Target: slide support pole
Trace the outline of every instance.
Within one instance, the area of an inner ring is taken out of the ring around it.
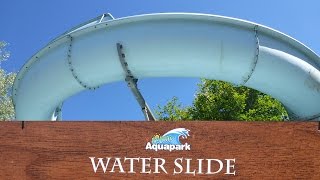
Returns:
[[[117,49],[120,62],[122,67],[125,72],[126,75],[125,80],[130,88],[132,93],[133,93],[140,106],[147,121],[155,121],[156,119],[145,101],[145,100],[142,95],[137,86],[138,79],[134,77],[128,67],[128,64],[125,59],[125,55],[123,51],[123,45],[119,43],[117,43]]]

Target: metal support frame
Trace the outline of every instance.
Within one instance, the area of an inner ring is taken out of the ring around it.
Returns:
[[[102,15],[98,23],[100,23],[104,21],[113,20],[114,18],[110,13],[106,13]]]
[[[156,119],[152,113],[150,109],[144,99],[137,86],[138,79],[134,77],[128,67],[128,64],[125,59],[125,55],[123,51],[123,45],[119,43],[117,43],[117,49],[120,62],[123,69],[126,75],[125,80],[130,88],[132,93],[133,93],[140,106],[147,121],[155,121]]]

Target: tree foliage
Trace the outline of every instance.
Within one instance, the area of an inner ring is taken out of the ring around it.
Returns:
[[[2,62],[6,60],[10,57],[10,52],[6,50],[6,46],[8,45],[6,42],[2,41],[0,41],[0,66]]]
[[[158,106],[156,112],[158,119],[165,120],[229,120],[252,121],[258,120],[263,121],[267,120],[274,121],[281,121],[287,118],[288,115],[285,109],[280,102],[273,98],[256,90],[242,86],[240,87],[236,87],[229,83],[220,81],[203,79],[200,84],[198,84],[199,87],[192,105],[184,107],[178,100],[176,97],[167,102],[167,104],[163,106]]]
[[[14,73],[8,73],[3,69],[1,67],[1,63],[5,61],[10,57],[10,53],[6,50],[7,43],[2,41],[0,41],[0,121],[6,120],[10,120],[14,118],[14,109],[11,97],[11,90],[16,74]]]

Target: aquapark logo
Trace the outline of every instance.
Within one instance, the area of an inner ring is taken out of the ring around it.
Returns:
[[[177,150],[181,151],[182,150],[191,150],[191,148],[190,144],[186,143],[182,144],[180,141],[180,138],[185,139],[187,139],[188,136],[190,136],[189,133],[190,130],[183,128],[177,128],[169,131],[163,135],[157,134],[153,136],[151,142],[148,142],[146,145],[146,150],[152,150],[156,151],[163,150],[170,151]]]
[[[194,175],[192,176],[201,175],[212,175],[224,172],[225,175],[235,175],[235,159],[198,158],[180,157],[168,162],[165,158],[157,157],[140,157],[142,156],[134,157],[112,157],[109,156],[105,157],[100,157],[96,162],[96,157],[88,157],[91,161],[92,167],[95,174],[101,166],[103,173],[123,173],[134,174],[138,173],[143,174],[157,174],[162,173],[176,175],[181,174]],[[178,128],[171,130],[161,136],[160,134],[157,134],[152,137],[151,142],[147,142],[145,149],[148,150],[160,151],[161,150],[172,151],[191,150],[191,145],[187,143],[182,144],[180,141],[182,139],[186,139],[190,136],[189,134],[190,130],[183,128]],[[136,166],[140,167],[141,170],[137,172],[135,170]],[[171,174],[168,168],[167,164],[171,164]],[[124,167],[123,164],[128,164]],[[129,169],[124,169],[126,167]]]

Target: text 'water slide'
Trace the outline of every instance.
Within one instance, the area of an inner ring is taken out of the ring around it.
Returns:
[[[320,120],[320,57],[306,46],[294,39],[280,32],[262,25],[238,19],[220,16],[204,14],[178,13],[162,13],[136,16],[114,19],[110,14],[106,14],[81,25],[61,35],[38,52],[25,64],[16,77],[13,89],[13,98],[17,120],[53,120],[58,118],[62,103],[69,97],[87,89],[93,90],[104,84],[124,80],[126,75],[119,60],[116,44],[120,44],[128,66],[133,76],[137,78],[156,77],[200,77],[226,81],[238,85],[242,85],[259,90],[281,101],[290,114],[290,120]]]

